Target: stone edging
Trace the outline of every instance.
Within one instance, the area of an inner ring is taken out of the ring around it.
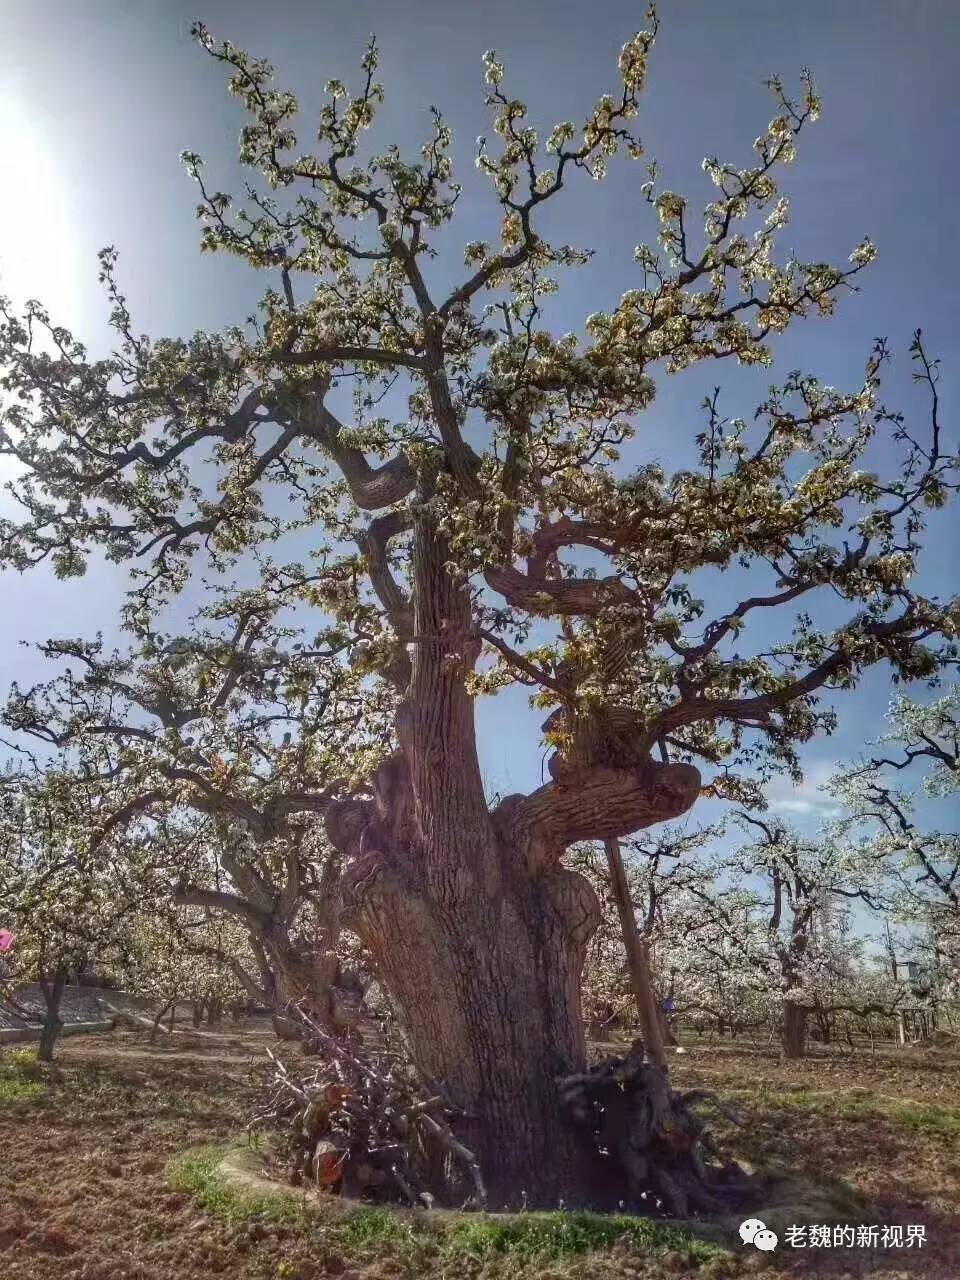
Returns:
[[[39,1041],[43,1028],[39,1025],[34,1026],[0,1029],[0,1046],[12,1044],[29,1043],[35,1040]],[[115,1025],[114,1019],[102,1021],[65,1023],[57,1038],[78,1034],[114,1031]]]

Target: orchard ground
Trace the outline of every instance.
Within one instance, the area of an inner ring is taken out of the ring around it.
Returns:
[[[740,1246],[682,1240],[667,1224],[619,1223],[574,1215],[535,1215],[507,1220],[472,1215],[423,1215],[306,1205],[299,1196],[240,1193],[216,1174],[220,1156],[239,1140],[256,1090],[256,1066],[274,1040],[267,1025],[248,1024],[215,1032],[185,1030],[150,1046],[144,1033],[122,1031],[63,1042],[55,1069],[41,1069],[27,1049],[0,1052],[0,1275],[9,1280],[189,1280],[213,1276],[254,1280],[413,1280],[451,1277],[634,1280],[685,1274],[713,1277],[802,1275],[900,1280],[907,1277],[960,1278],[960,1050],[955,1046],[855,1051],[815,1047],[808,1061],[783,1063],[772,1048],[757,1043],[692,1043],[671,1063],[679,1086],[713,1088],[742,1123],[723,1120],[720,1135],[747,1161],[779,1163],[818,1180],[840,1178],[869,1202],[864,1221],[924,1225],[927,1241],[923,1249],[778,1249],[773,1256]]]

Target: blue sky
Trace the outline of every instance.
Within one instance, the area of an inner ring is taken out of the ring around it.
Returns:
[[[265,283],[232,263],[198,256],[194,188],[177,160],[184,147],[204,154],[216,186],[238,186],[233,156],[242,111],[224,90],[223,75],[188,38],[192,18],[278,65],[281,80],[300,94],[307,122],[329,76],[350,79],[371,31],[380,40],[390,139],[413,148],[428,129],[428,108],[436,104],[452,123],[465,194],[456,243],[495,234],[494,210],[477,187],[472,162],[475,137],[487,131],[480,54],[493,47],[507,63],[508,86],[527,101],[539,126],[583,116],[599,92],[613,86],[619,46],[643,21],[643,6],[615,0],[601,6],[542,0],[445,3],[441,0],[276,0],[268,6],[237,0],[94,0],[6,0],[0,32],[0,289],[18,300],[36,294],[96,350],[105,340],[105,308],[96,291],[96,249],[111,242],[120,250],[120,274],[139,328],[158,335],[221,326],[248,313]],[[666,0],[638,126],[649,156],[661,164],[663,185],[701,202],[709,196],[699,165],[705,154],[748,164],[751,143],[773,113],[763,80],[774,71],[794,83],[802,67],[810,66],[825,100],[824,120],[801,139],[799,161],[784,183],[794,210],[782,243],[804,259],[842,261],[866,233],[879,245],[880,258],[832,322],[810,321],[777,346],[777,374],[803,366],[833,385],[855,386],[873,337],[886,335],[900,358],[885,393],[889,403],[924,410],[909,382],[906,348],[917,325],[944,364],[944,422],[954,424],[960,379],[957,269],[956,68],[960,54],[960,7],[949,0],[734,1]],[[623,164],[601,185],[575,183],[555,224],[557,234],[598,251],[588,270],[570,276],[555,315],[558,328],[577,329],[588,312],[610,306],[631,281],[633,245],[655,234],[639,192],[642,168]],[[59,634],[110,633],[124,578],[117,569],[102,569],[66,586],[41,573],[4,576],[3,680],[37,678],[36,662],[16,642]],[[771,376],[724,365],[660,382],[656,404],[644,421],[634,457],[679,461],[677,439],[693,437],[704,390],[720,382],[725,411],[749,416]],[[538,716],[527,713],[521,691],[480,707],[481,745],[488,786],[502,793],[539,783]],[[842,730],[810,753],[811,781],[880,730],[890,691],[887,673],[876,670],[842,705]],[[923,578],[926,589],[947,592],[955,581],[956,518],[936,528]],[[774,792],[806,820],[819,803],[812,784],[797,795],[781,784]]]

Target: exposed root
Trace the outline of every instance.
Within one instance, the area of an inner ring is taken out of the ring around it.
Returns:
[[[735,1162],[720,1163],[703,1121],[693,1110],[693,1103],[713,1100],[703,1090],[681,1095],[672,1089],[666,1070],[644,1060],[644,1045],[638,1038],[626,1056],[607,1058],[588,1072],[559,1079],[561,1097],[576,1122],[589,1132],[610,1175],[610,1184],[623,1190],[621,1201],[649,1212],[654,1208],[680,1218],[724,1212],[747,1190],[751,1180]]]

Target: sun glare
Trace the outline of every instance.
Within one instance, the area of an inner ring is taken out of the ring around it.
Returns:
[[[0,93],[0,170],[3,192],[0,198],[0,292],[19,307],[28,298],[36,298],[46,306],[54,319],[69,324],[77,322],[80,305],[78,248],[68,182],[41,127],[18,96],[6,92]]]

